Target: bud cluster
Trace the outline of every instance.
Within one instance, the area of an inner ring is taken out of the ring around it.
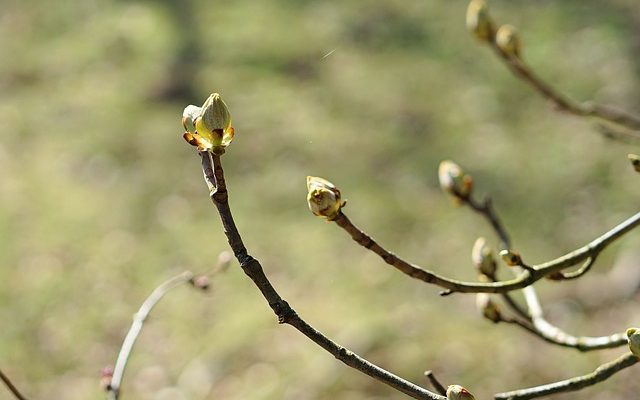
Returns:
[[[234,135],[234,129],[231,125],[231,117],[228,108],[218,93],[213,93],[207,99],[201,108],[194,105],[187,106],[183,112],[182,123],[185,130],[183,137],[190,144],[197,147],[199,151],[207,151],[219,154],[224,153],[224,149],[231,143]]]

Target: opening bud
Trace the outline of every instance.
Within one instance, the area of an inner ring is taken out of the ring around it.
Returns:
[[[341,208],[347,203],[342,201],[340,191],[330,182],[322,178],[309,176],[307,178],[307,187],[308,191],[307,200],[309,208],[314,215],[324,217],[330,221],[336,218],[340,213]]]
[[[640,156],[635,154],[628,154],[628,157],[635,171],[640,173]]]
[[[498,30],[496,34],[496,44],[500,50],[501,50],[506,54],[511,57],[520,58],[522,43],[519,35],[516,28],[511,25],[502,25]]]
[[[629,328],[626,332],[628,339],[629,347],[632,353],[638,357],[640,357],[640,329],[636,328]]]
[[[518,266],[522,265],[522,260],[520,254],[516,252],[509,250],[502,250],[499,254],[504,262],[508,265],[511,266]]]
[[[480,40],[487,42],[493,41],[495,31],[493,22],[490,16],[488,6],[484,0],[472,0],[468,6],[466,16],[466,28]]]
[[[446,395],[448,400],[475,400],[475,397],[468,391],[463,387],[459,385],[451,385],[447,387]]]
[[[231,117],[227,106],[218,93],[213,93],[207,99],[202,107],[191,105],[187,106],[183,112],[182,123],[185,130],[183,137],[190,144],[197,147],[199,151],[207,151],[222,154],[224,150],[232,141],[234,134],[234,129],[231,125]]]
[[[443,191],[450,194],[459,199],[465,199],[470,195],[473,187],[473,181],[471,176],[465,174],[461,167],[452,161],[446,160],[440,163],[438,171],[439,182]]]
[[[493,302],[489,294],[485,293],[478,293],[476,296],[476,307],[482,314],[485,318],[495,323],[501,322],[501,314],[498,305]]]
[[[491,248],[487,244],[485,238],[481,237],[476,240],[476,241],[473,247],[471,257],[473,263],[479,272],[489,277],[493,277],[495,274],[497,266]]]

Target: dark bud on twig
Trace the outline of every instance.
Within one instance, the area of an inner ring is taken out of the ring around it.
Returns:
[[[509,250],[502,250],[499,254],[505,263],[510,266],[521,266],[522,264],[522,260],[520,254],[516,252]]]
[[[113,367],[111,366],[105,366],[107,367],[103,367],[100,371],[100,388],[105,391],[110,391],[111,389],[111,383],[113,376]]]
[[[635,170],[635,171],[640,173],[640,156],[635,154],[629,154],[628,157],[631,162],[632,165]]]
[[[492,250],[487,244],[485,238],[481,237],[476,240],[476,241],[473,247],[471,257],[473,263],[479,272],[480,273],[489,277],[494,277],[496,270],[496,262],[493,256]]]
[[[195,276],[191,281],[193,286],[197,289],[199,289],[205,291],[209,289],[210,287],[210,282],[208,276],[204,275],[198,275],[200,276]]]

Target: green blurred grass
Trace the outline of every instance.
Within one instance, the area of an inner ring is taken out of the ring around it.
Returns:
[[[44,2],[7,0],[0,21],[0,188],[0,365],[32,398],[99,398],[99,368],[113,362],[134,311],[156,284],[184,269],[206,271],[226,244],[202,180],[197,158],[180,137],[180,112],[187,103],[200,103],[212,90],[222,93],[233,114],[237,137],[224,158],[236,220],[252,253],[260,259],[284,297],[316,328],[375,362],[418,383],[424,369],[433,369],[445,383],[462,383],[483,399],[496,392],[586,373],[620,351],[584,354],[550,347],[510,327],[489,325],[475,313],[473,296],[437,297],[438,290],[405,278],[350,242],[341,230],[312,217],[305,206],[305,175],[320,175],[339,185],[349,202],[346,211],[354,221],[396,253],[453,277],[474,279],[468,255],[476,236],[493,234],[470,210],[455,208],[437,187],[436,168],[441,159],[452,158],[473,174],[478,192],[491,193],[520,251],[530,262],[542,262],[583,244],[634,212],[640,189],[624,155],[639,147],[602,138],[584,121],[552,112],[544,101],[516,79],[463,29],[466,1],[348,1],[337,3],[302,1],[229,2],[61,1],[54,7]],[[236,267],[216,279],[208,296],[181,288],[164,299],[147,324],[126,375],[124,393],[130,399],[382,399],[402,396],[344,367],[288,327],[280,327],[246,277]],[[495,18],[518,25],[524,38],[526,59],[543,76],[577,99],[593,99],[635,110],[639,101],[638,12],[633,1],[493,2]],[[632,234],[601,257],[598,266],[584,282],[539,285],[552,320],[569,330],[595,336],[638,324],[634,301],[593,309],[601,292],[617,291],[605,273],[624,256],[637,261],[637,234]],[[640,388],[633,369],[600,386],[567,398],[628,398]]]

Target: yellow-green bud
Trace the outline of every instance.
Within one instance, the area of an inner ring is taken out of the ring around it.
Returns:
[[[492,41],[495,33],[494,25],[489,13],[488,6],[484,0],[471,0],[468,6],[466,16],[466,28],[479,39],[483,41]]]
[[[640,156],[635,154],[628,154],[628,157],[631,162],[632,165],[636,172],[640,172]]]
[[[476,240],[476,241],[473,247],[471,257],[472,261],[479,272],[487,276],[492,277],[495,275],[496,269],[496,262],[493,256],[491,249],[487,244],[485,238],[481,237]]]
[[[439,182],[442,190],[458,198],[466,198],[471,194],[473,183],[471,176],[465,174],[463,170],[455,163],[449,160],[445,160],[440,163],[438,171]]]
[[[451,385],[447,387],[446,395],[448,400],[475,400],[475,397],[463,387],[459,385]]]
[[[519,35],[515,27],[511,25],[502,25],[498,30],[496,34],[496,45],[506,54],[510,56],[520,58],[522,43]]]
[[[307,200],[309,208],[314,215],[324,217],[329,221],[334,219],[339,215],[341,208],[345,206],[345,202],[341,200],[341,193],[332,183],[322,178],[309,176],[307,178],[307,187],[308,191]]]
[[[482,314],[485,318],[495,323],[501,322],[501,314],[498,305],[493,302],[489,294],[485,293],[478,293],[476,296],[476,307]]]
[[[516,252],[509,250],[502,250],[499,254],[504,262],[508,265],[511,266],[517,266],[522,265],[522,262],[520,254]]]
[[[640,357],[640,329],[636,328],[629,328],[626,332],[628,339],[629,347],[632,353],[638,357]]]
[[[232,140],[234,135],[234,129],[231,124],[231,117],[228,108],[218,93],[212,93],[201,108],[190,104],[184,109],[182,121],[185,132],[183,136],[188,143],[197,147],[201,151],[209,151],[219,153],[224,152],[224,148],[228,146]]]

